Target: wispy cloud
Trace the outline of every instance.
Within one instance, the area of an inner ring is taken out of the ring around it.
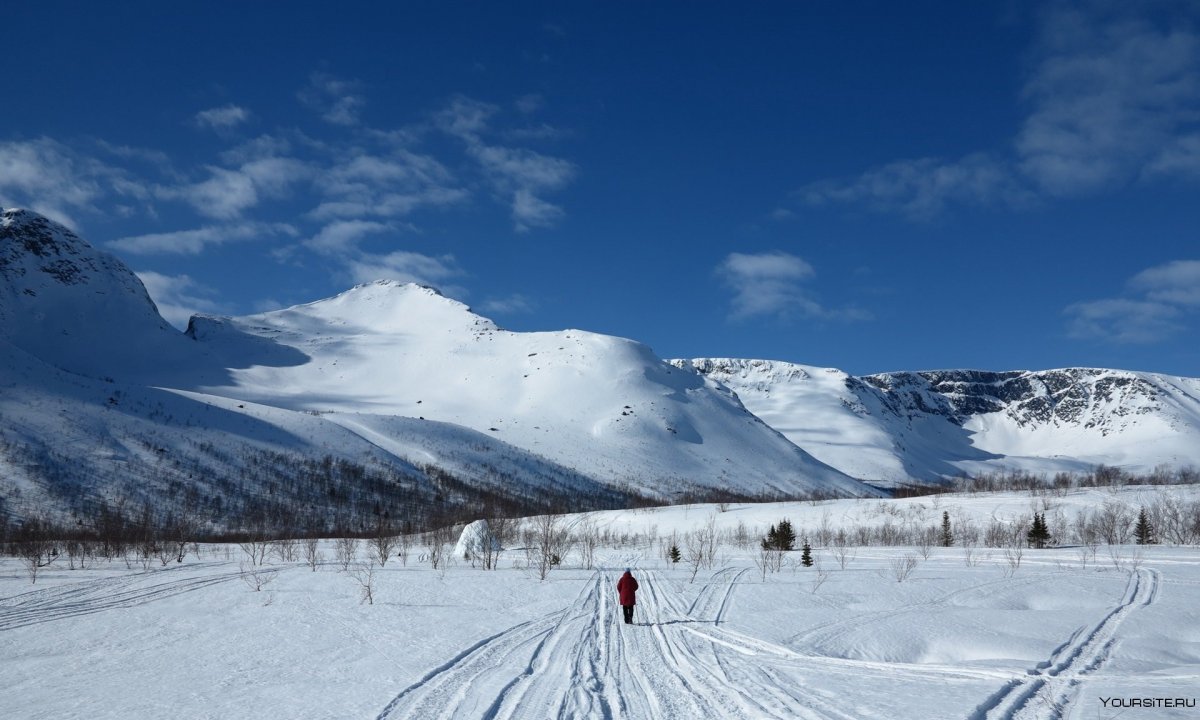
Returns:
[[[310,75],[309,84],[297,94],[299,99],[307,106],[320,114],[325,121],[335,125],[352,126],[359,124],[361,112],[366,103],[362,90],[362,84],[355,80],[345,80],[325,72],[315,72]]]
[[[101,200],[107,199],[143,201],[150,195],[147,188],[128,172],[81,153],[53,139],[41,138],[32,141],[0,142],[0,205],[25,207],[79,230],[78,215],[83,214],[101,214]]]
[[[230,104],[220,107],[212,108],[198,112],[194,117],[194,121],[197,126],[221,131],[231,129],[248,121],[252,114],[246,109],[236,105]]]
[[[1039,36],[1031,55],[1033,67],[1021,94],[1028,110],[1009,148],[972,153],[960,158],[922,158],[890,162],[867,170],[855,177],[815,182],[802,187],[798,196],[809,205],[850,204],[924,220],[957,206],[1023,207],[1058,197],[1093,194],[1164,176],[1200,179],[1200,133],[1195,126],[1200,114],[1200,35],[1193,24],[1155,18],[1147,3],[1056,3],[1040,17]]]
[[[815,277],[815,271],[809,263],[799,257],[781,252],[757,254],[730,253],[718,268],[718,274],[734,293],[731,316],[740,319],[763,315],[781,315],[797,310],[805,314],[819,314],[821,308],[807,297],[803,283]]]
[[[363,253],[346,260],[346,266],[354,283],[364,283],[382,279],[387,279],[433,286],[448,296],[460,298],[465,295],[465,290],[452,282],[457,278],[464,277],[465,273],[452,255],[433,256],[409,251],[396,251],[388,253]]]
[[[1200,308],[1200,260],[1179,260],[1145,270],[1134,276],[1129,283],[1131,289],[1143,293],[1148,299],[1158,302],[1170,303],[1185,307],[1193,307]]]
[[[801,189],[800,196],[809,206],[835,203],[862,204],[879,211],[894,211],[915,219],[928,219],[941,213],[951,204],[982,206],[1021,206],[1033,202],[1034,196],[1021,182],[1005,162],[985,154],[975,154],[956,160],[929,158],[898,161],[867,171],[857,178],[816,182]]]
[[[1057,6],[1045,16],[1038,51],[1040,60],[1023,93],[1032,106],[1015,143],[1023,172],[1045,192],[1055,196],[1088,193],[1136,180],[1152,168],[1171,173],[1188,138],[1196,138],[1195,123],[1200,114],[1200,37],[1192,27],[1155,21],[1135,14],[1146,7],[1138,5]]]
[[[469,155],[476,161],[495,192],[509,200],[514,226],[519,233],[535,228],[552,226],[565,215],[562,208],[546,200],[542,195],[563,189],[573,180],[578,168],[568,160],[543,154],[527,148],[519,148],[493,143],[488,140],[490,119],[500,111],[497,106],[458,96],[447,107],[435,114],[435,124],[442,131],[463,141]]]
[[[504,315],[514,315],[532,313],[536,308],[538,304],[526,296],[518,293],[499,298],[490,298],[484,301],[480,308],[482,312]]]
[[[331,168],[319,174],[315,182],[324,199],[310,214],[315,219],[378,217],[385,218],[403,217],[425,207],[446,207],[465,201],[470,193],[458,185],[452,173],[440,162],[431,156],[400,149],[384,155],[372,155],[362,152],[339,158]]]
[[[267,157],[246,162],[237,168],[207,167],[208,178],[197,182],[171,186],[157,186],[156,193],[159,198],[180,200],[189,204],[200,214],[206,217],[224,220],[237,219],[246,211],[256,206],[265,199],[280,199],[288,196],[293,186],[311,179],[313,169],[305,162],[295,158],[283,157]]]
[[[185,329],[191,316],[198,313],[217,314],[226,314],[229,310],[216,300],[217,294],[214,290],[199,283],[186,274],[173,276],[147,271],[136,273],[158,308],[160,315],[178,329]]]
[[[107,243],[108,247],[121,252],[137,255],[168,254],[196,255],[215,245],[282,236],[294,237],[299,233],[295,227],[281,223],[240,223],[220,226],[207,226],[189,230],[124,237]]]
[[[1168,340],[1184,331],[1200,310],[1200,261],[1180,260],[1153,267],[1136,274],[1126,284],[1126,296],[1074,303],[1064,309],[1068,324],[1068,336],[1075,339],[1094,340],[1119,344],[1151,344]]]
[[[304,245],[318,253],[335,256],[357,251],[361,241],[368,236],[393,231],[393,227],[385,223],[357,220],[339,220],[328,224],[309,240],[305,241]]]

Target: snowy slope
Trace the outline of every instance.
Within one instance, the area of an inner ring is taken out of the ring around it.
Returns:
[[[261,497],[310,503],[324,491],[309,464],[329,456],[413,485],[386,490],[426,502],[443,495],[445,478],[519,498],[563,497],[611,506],[627,488],[660,497],[718,488],[736,494],[871,494],[875,491],[816,461],[745,410],[730,392],[695,373],[670,367],[637,342],[579,332],[517,334],[498,330],[492,322],[424,287],[386,283],[369,284],[324,301],[245,319],[195,317],[185,335],[162,320],[138,278],[118,260],[92,247],[67,229],[27,211],[7,210],[0,221],[0,510],[75,509],[119,495],[135,502],[188,495],[225,510]],[[369,492],[355,501],[373,507]]]
[[[853,377],[837,370],[764,360],[698,359],[672,362],[677,366],[692,367],[733,389],[750,410],[819,459],[860,479],[884,484],[1017,469],[1034,472],[1085,471],[1098,464],[1116,465],[1133,472],[1149,472],[1158,466],[1183,467],[1200,462],[1200,380],[1126,371],[1078,368],[1035,372],[1019,371],[999,373],[966,370],[898,373]]]
[[[860,484],[812,459],[745,409],[730,391],[693,371],[670,366],[634,341],[580,331],[521,333],[505,331],[429,287],[382,281],[354,288],[334,298],[274,312],[237,319],[196,318],[189,333],[214,354],[225,353],[233,338],[255,337],[306,356],[305,363],[231,369],[229,383],[200,388],[204,392],[297,411],[330,413],[336,423],[362,412],[384,417],[420,417],[474,429],[611,484],[624,484],[662,496],[702,488],[757,494],[828,492],[857,495],[871,492]]]

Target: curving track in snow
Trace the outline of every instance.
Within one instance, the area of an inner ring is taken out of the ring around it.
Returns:
[[[670,581],[653,571],[641,570],[635,626],[624,626],[615,599],[616,571],[597,570],[569,608],[510,628],[470,647],[401,692],[379,714],[377,720],[480,718],[503,720],[559,718],[706,718],[851,720],[853,716],[835,708],[833,700],[806,686],[794,672],[807,659],[795,653],[724,631],[719,626],[731,607],[736,585],[750,571],[728,568],[717,571],[689,605]]]
[[[1015,681],[995,696],[975,713],[973,720],[1057,720],[1068,716],[1078,697],[1083,678],[1101,668],[1108,659],[1118,638],[1118,629],[1131,614],[1155,602],[1161,582],[1160,572],[1151,568],[1133,571],[1121,602],[1096,623],[1079,629],[1045,662],[1032,671],[1026,679]]]
[[[240,578],[243,572],[224,572],[206,576],[191,575],[200,565],[172,567],[130,575],[96,579],[31,591],[0,600],[0,631],[116,609],[132,607]],[[276,568],[263,568],[262,572],[271,573],[278,572]]]

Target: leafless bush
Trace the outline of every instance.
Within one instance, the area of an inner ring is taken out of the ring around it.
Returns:
[[[919,561],[916,555],[910,554],[906,554],[903,556],[892,560],[890,564],[892,575],[899,584],[909,578],[918,565]]]
[[[444,526],[431,531],[427,537],[427,551],[424,557],[430,564],[433,570],[445,569],[450,553],[448,548],[453,538],[453,528],[449,526]]]
[[[274,581],[276,577],[276,571],[265,568],[261,565],[257,565],[252,562],[248,564],[244,561],[239,564],[241,580],[255,592],[259,592],[264,587]]]
[[[755,559],[755,565],[760,571],[762,579],[765,583],[766,574],[770,573],[777,573],[781,570],[785,553],[781,550],[773,548],[761,547]]]
[[[297,556],[297,541],[292,538],[280,538],[272,541],[272,551],[281,562],[288,563],[296,562]]]
[[[406,533],[398,536],[396,545],[397,555],[403,566],[406,566],[412,544],[412,536]]]
[[[265,563],[265,559],[270,548],[270,543],[259,535],[238,544],[241,549],[246,556],[252,566],[261,566]]]
[[[340,537],[335,540],[335,561],[342,571],[348,571],[351,563],[356,559],[358,542],[357,538],[347,537]]]
[[[526,547],[529,554],[529,566],[535,570],[540,580],[544,580],[550,570],[559,565],[569,548],[569,534],[563,528],[559,516],[544,515],[535,518],[528,532]]]
[[[593,568],[595,551],[599,543],[599,534],[594,520],[588,517],[577,526],[576,535],[576,543],[580,550],[581,559],[584,568],[589,570]]]
[[[365,603],[373,606],[373,598],[375,578],[375,565],[373,561],[365,563],[362,562],[356,563],[349,574],[356,582],[360,586],[361,592],[360,604]]]
[[[1131,537],[1135,516],[1131,511],[1115,501],[1106,501],[1092,519],[1096,530],[1102,540],[1109,545],[1127,544]]]
[[[306,563],[314,573],[323,558],[319,548],[319,539],[314,537],[304,539],[302,543],[304,558]]]
[[[384,567],[387,560],[390,556],[393,548],[396,544],[397,536],[389,534],[385,531],[375,535],[368,540],[368,545],[370,553],[375,561],[378,561],[380,567]]]
[[[818,563],[814,566],[813,570],[812,589],[811,591],[814,595],[819,589],[828,579],[831,573],[831,572]]]
[[[1017,541],[1003,548],[1003,556],[1006,568],[1006,576],[1011,577],[1019,569],[1023,556],[1023,545]]]
[[[752,543],[751,534],[742,520],[739,520],[738,524],[733,532],[732,539],[733,544],[739,549],[744,550],[748,549]]]
[[[833,536],[832,541],[832,553],[838,562],[841,569],[845,570],[848,562],[856,557],[856,551],[849,541],[849,537],[843,529],[839,529]]]

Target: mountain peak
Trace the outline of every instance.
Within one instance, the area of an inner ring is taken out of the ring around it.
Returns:
[[[367,329],[385,333],[408,333],[455,327],[469,328],[475,331],[489,331],[498,329],[491,320],[475,314],[466,304],[447,297],[434,287],[415,283],[392,280],[378,280],[355,286],[335,296],[243,319],[251,321],[270,319],[272,324],[293,325],[310,329],[315,321],[331,329],[340,327],[356,331]]]
[[[111,373],[126,366],[130,356],[158,336],[178,334],[162,319],[139,278],[119,259],[96,248],[68,228],[41,215],[25,209],[0,209],[0,335],[24,350],[52,364],[74,371],[96,371],[98,360]]]

